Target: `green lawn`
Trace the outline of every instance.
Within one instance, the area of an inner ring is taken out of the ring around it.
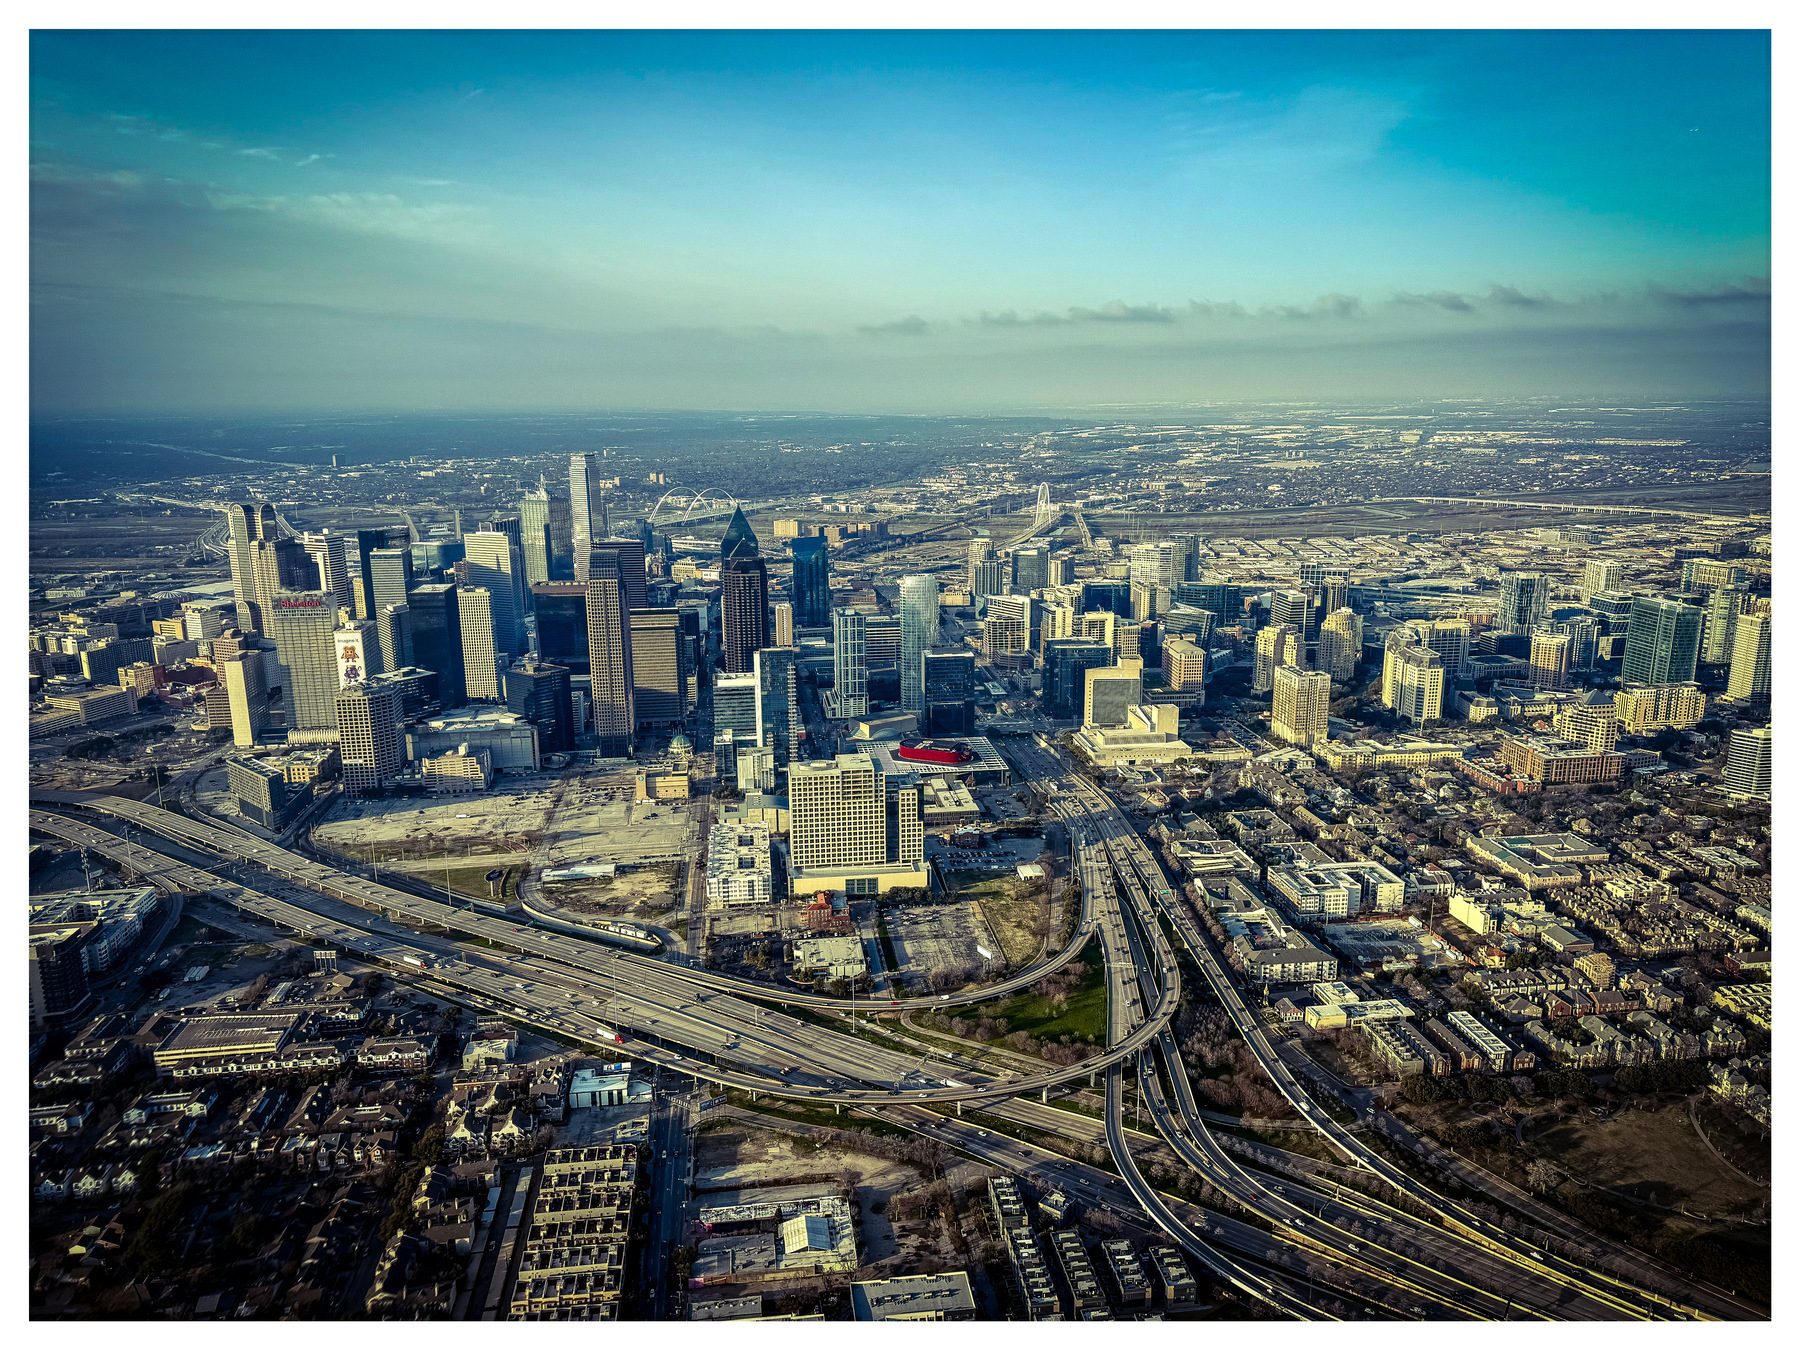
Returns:
[[[1089,966],[1080,984],[1059,1009],[1050,1001],[1027,990],[1004,1000],[975,1006],[965,1016],[988,1016],[1006,1022],[1009,1032],[1023,1031],[1039,1040],[1054,1040],[1064,1036],[1096,1044],[1104,1044],[1107,1028],[1107,1006],[1104,975],[1104,963],[1091,946],[1083,952]]]

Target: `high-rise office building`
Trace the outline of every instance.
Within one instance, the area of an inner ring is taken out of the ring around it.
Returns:
[[[1768,727],[1750,728],[1739,727],[1732,731],[1727,761],[1723,776],[1728,791],[1734,795],[1770,799],[1772,795],[1772,729]]]
[[[523,716],[537,727],[540,753],[572,751],[575,747],[570,675],[568,668],[529,656],[507,668],[503,675],[505,701],[509,709]]]
[[[1592,615],[1579,615],[1566,619],[1553,621],[1543,625],[1543,630],[1568,635],[1571,641],[1570,654],[1571,671],[1575,673],[1592,672],[1598,658],[1598,645],[1603,621]],[[1446,658],[1447,675],[1449,662]]]
[[[830,609],[829,559],[826,540],[822,535],[792,540],[790,546],[793,563],[793,584],[791,589],[795,622],[802,627],[821,627],[829,623]]]
[[[719,675],[713,685],[713,719],[715,731],[731,730],[736,745],[754,745],[757,739],[759,688],[758,675],[752,672]]]
[[[1551,632],[1540,629],[1531,634],[1529,665],[1530,678],[1535,687],[1545,690],[1567,690],[1571,684],[1572,641],[1569,635]]]
[[[298,539],[262,539],[251,543],[252,573],[255,587],[254,598],[256,612],[266,631],[268,620],[267,611],[274,595],[280,591],[311,591],[319,589],[317,570],[312,558]]]
[[[598,540],[592,545],[593,550],[605,550],[615,555],[630,606],[634,608],[648,607],[649,600],[647,588],[646,553],[642,539],[634,535],[629,537],[611,536]]]
[[[618,552],[594,546],[587,565],[586,599],[592,717],[598,752],[603,757],[629,757],[635,744],[636,719],[630,606],[626,580],[621,574]]]
[[[1704,615],[1700,661],[1710,664],[1725,664],[1731,659],[1738,616],[1749,608],[1753,598],[1748,590],[1740,585],[1720,585],[1707,591],[1703,607]]]
[[[214,659],[219,682],[226,692],[230,710],[234,744],[240,747],[255,746],[270,723],[270,700],[262,652],[253,648],[245,648],[221,656],[215,651]]]
[[[410,617],[414,664],[437,674],[439,698],[445,708],[459,707],[467,698],[464,676],[465,663],[461,638],[461,622],[457,588],[451,583],[433,583],[417,587],[409,594],[408,607]]]
[[[342,784],[353,795],[379,790],[384,783],[398,775],[406,760],[402,733],[402,692],[392,676],[377,676],[339,690],[336,696],[335,718],[339,733]]]
[[[788,771],[791,870],[790,894],[803,894],[822,889],[841,889],[850,897],[872,896],[897,886],[927,885],[923,864],[923,832],[919,788],[907,787],[890,794],[881,771],[866,753],[791,764]]]
[[[1269,627],[1290,626],[1299,634],[1304,642],[1316,639],[1317,617],[1311,588],[1298,590],[1288,589],[1275,591],[1271,594]]]
[[[1084,582],[1081,587],[1080,607],[1083,612],[1107,611],[1127,620],[1131,615],[1131,591],[1129,581],[1110,580],[1112,581]]]
[[[336,607],[354,611],[354,592],[351,584],[349,558],[354,542],[353,537],[329,531],[303,534],[302,543],[318,572],[320,588],[330,594]]]
[[[1402,630],[1396,630],[1388,639],[1384,657],[1383,703],[1401,717],[1417,725],[1440,720],[1442,716],[1444,685],[1443,659],[1439,654]]]
[[[1310,749],[1327,739],[1331,678],[1327,671],[1305,671],[1289,665],[1275,670],[1272,703],[1271,733],[1278,739]]]
[[[513,569],[515,560],[512,542],[508,535],[499,531],[482,530],[464,536],[465,557],[468,564],[468,585],[488,590],[492,612],[493,633],[496,650],[509,657],[523,653],[523,616],[517,609],[517,576]]]
[[[538,583],[532,587],[533,603],[537,621],[538,653],[543,659],[568,668],[573,676],[588,674],[588,644],[586,622],[586,589],[584,584],[571,581]]]
[[[939,634],[938,583],[933,575],[913,574],[901,577],[899,603],[901,624],[900,705],[903,711],[922,712],[923,654],[935,647]]]
[[[318,589],[301,592],[282,590],[271,595],[265,615],[265,633],[274,641],[288,727],[299,729],[333,729],[339,676],[334,636],[337,627],[334,597]]]
[[[1011,556],[1012,574],[1011,592],[1018,595],[1025,595],[1048,586],[1050,549],[1046,546],[1031,545],[1015,548]]]
[[[379,613],[376,626],[381,665],[371,667],[372,673],[379,673],[383,670],[398,670],[415,665],[415,651],[413,639],[412,612],[410,604],[384,606]]]
[[[978,590],[978,568],[993,557],[992,541],[982,535],[969,540],[966,571],[967,589],[977,595],[984,593]]]
[[[500,671],[506,658],[496,645],[493,623],[493,598],[488,588],[464,587],[458,590],[457,605],[460,621],[460,645],[463,659],[461,682],[468,700],[497,701],[501,696]]]
[[[679,729],[684,721],[688,702],[680,652],[680,620],[677,610],[647,607],[632,607],[629,618],[630,625],[634,718],[637,731],[663,732]]]
[[[1163,682],[1168,689],[1177,693],[1190,693],[1203,690],[1207,671],[1207,656],[1205,648],[1184,638],[1172,637],[1165,640],[1162,650]]]
[[[721,545],[721,637],[718,669],[737,674],[751,670],[751,657],[755,650],[769,645],[767,568],[760,556],[758,541],[740,507],[735,511]]]
[[[361,681],[373,675],[383,673],[382,651],[375,622],[367,620],[348,619],[340,610],[340,624],[332,634],[339,688]]]
[[[794,646],[794,629],[795,623],[793,606],[786,602],[777,602],[771,606],[772,618],[772,645],[781,646]]]
[[[383,547],[371,551],[368,556],[368,576],[371,589],[367,598],[368,611],[358,617],[377,617],[383,608],[393,605],[407,604],[412,583],[412,558],[410,548]]]
[[[1498,626],[1501,632],[1515,634],[1529,634],[1547,615],[1550,581],[1543,574],[1534,572],[1510,572],[1502,575]]]
[[[865,616],[861,611],[840,608],[831,610],[834,657],[834,686],[829,696],[828,709],[832,718],[866,718],[869,712],[868,687],[868,665],[866,641]]]
[[[571,527],[571,544],[574,580],[586,582],[592,544],[607,533],[604,529],[595,530],[594,507],[598,502],[598,491],[591,454],[582,453],[571,456],[569,496]]]
[[[1318,666],[1336,682],[1347,683],[1354,677],[1355,667],[1360,659],[1363,640],[1362,618],[1346,606],[1333,611],[1321,623],[1319,645]]]
[[[974,733],[975,658],[971,651],[937,653],[926,651],[922,657],[922,699],[920,730],[926,735],[968,736]]]
[[[1086,711],[1086,672],[1091,669],[1111,667],[1117,658],[1111,644],[1076,636],[1052,640],[1044,645],[1043,704],[1046,714],[1055,719],[1085,720]]]
[[[1619,590],[1624,578],[1624,563],[1609,559],[1590,559],[1585,563],[1580,588],[1582,603],[1587,604],[1596,592]]]
[[[1135,622],[1151,621],[1166,613],[1171,602],[1171,595],[1168,589],[1151,584],[1134,581],[1131,586],[1131,609],[1130,618]]]
[[[275,507],[267,502],[236,503],[225,509],[229,534],[228,557],[234,591],[237,627],[246,632],[260,632],[262,618],[255,559],[255,544],[265,540],[272,541],[280,537]]]
[[[1111,667],[1096,667],[1083,671],[1085,685],[1083,727],[1120,727],[1126,725],[1129,709],[1142,703],[1142,660],[1127,659]]]
[[[1671,596],[1638,596],[1633,599],[1621,675],[1626,682],[1650,684],[1690,681],[1695,677],[1705,616],[1697,597]]]
[[[1772,613],[1746,613],[1738,615],[1726,693],[1730,699],[1760,702],[1770,700],[1772,685]]]
[[[535,585],[556,579],[558,556],[552,520],[553,505],[547,486],[540,480],[539,488],[527,494],[520,502],[520,542],[524,565],[524,574],[527,585]],[[568,503],[561,502],[564,531],[568,526]]]
[[[1300,632],[1290,624],[1270,625],[1259,631],[1255,638],[1252,693],[1270,692],[1273,688],[1275,671],[1284,666],[1306,668],[1305,647]]]
[[[785,769],[793,760],[804,729],[799,715],[797,647],[765,647],[752,654],[757,697],[756,743],[760,748],[774,751],[776,766]]]

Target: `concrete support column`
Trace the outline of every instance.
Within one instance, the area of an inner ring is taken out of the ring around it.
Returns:
[[[957,1113],[959,1117],[963,1116],[964,1103],[959,1100],[956,1104]]]
[[[1046,1085],[1042,1090],[1041,1099],[1044,1104],[1048,1104],[1048,1097],[1049,1089]]]

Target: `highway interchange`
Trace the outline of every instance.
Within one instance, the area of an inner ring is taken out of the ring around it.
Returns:
[[[31,828],[109,856],[150,883],[189,894],[209,893],[255,919],[391,967],[399,977],[574,1041],[595,1044],[719,1086],[865,1111],[988,1160],[1028,1163],[1043,1147],[1003,1137],[935,1109],[971,1105],[1037,1133],[1106,1140],[1121,1178],[1066,1158],[1045,1163],[1058,1185],[1125,1210],[1124,1196],[1218,1280],[1296,1320],[1334,1319],[1326,1304],[1356,1316],[1491,1320],[1759,1318],[1767,1313],[1631,1251],[1632,1284],[1532,1246],[1405,1173],[1320,1107],[1281,1060],[1265,1027],[1141,838],[1105,793],[1063,770],[1054,755],[1022,741],[1008,751],[1068,828],[1084,906],[1069,945],[1043,963],[994,986],[932,1001],[934,1009],[988,1001],[1039,980],[1097,942],[1106,963],[1109,1019],[1106,1049],[1081,1064],[998,1077],[958,1054],[855,1018],[893,1005],[789,991],[601,945],[499,915],[394,889],[232,830],[113,796],[38,793],[40,801],[82,812],[32,810]],[[1328,1181],[1308,1185],[1240,1165],[1198,1109],[1168,1026],[1181,1001],[1180,944],[1286,1101],[1350,1167],[1384,1183],[1428,1219]],[[1145,1180],[1133,1155],[1122,1109],[1128,1073],[1166,1146],[1240,1211],[1236,1218],[1164,1196]],[[1048,1106],[1049,1088],[1105,1073],[1105,1121]]]

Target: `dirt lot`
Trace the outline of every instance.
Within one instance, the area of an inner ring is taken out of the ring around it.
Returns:
[[[587,879],[577,882],[544,884],[544,897],[551,905],[577,914],[654,921],[668,914],[677,903],[679,868],[672,864],[657,864],[620,871],[615,877]]]
[[[1016,968],[1029,964],[1041,950],[1048,929],[1049,911],[1047,892],[1042,882],[1025,882],[1010,874],[951,872],[946,876],[962,898],[972,904],[995,939],[1009,967]]]
[[[1744,1213],[1767,1199],[1769,1192],[1746,1181],[1721,1164],[1693,1130],[1684,1101],[1674,1101],[1648,1112],[1624,1111],[1602,1121],[1584,1115],[1567,1117],[1527,1136],[1539,1144],[1549,1159],[1576,1178],[1638,1198],[1707,1214]]]

